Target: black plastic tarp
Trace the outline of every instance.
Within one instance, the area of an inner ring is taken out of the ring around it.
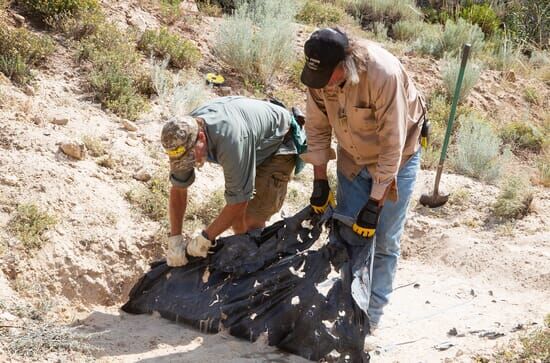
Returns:
[[[126,312],[136,314],[158,312],[163,317],[213,334],[225,329],[232,335],[253,342],[261,335],[266,335],[269,344],[314,361],[347,362],[369,362],[369,355],[363,350],[365,335],[369,333],[368,319],[364,311],[368,305],[369,285],[369,262],[372,256],[372,241],[360,238],[345,224],[327,214],[320,216],[312,215],[307,207],[295,216],[280,221],[264,229],[259,235],[243,234],[218,239],[206,259],[192,258],[186,266],[171,269],[164,261],[156,262],[131,290],[129,301],[121,308]]]

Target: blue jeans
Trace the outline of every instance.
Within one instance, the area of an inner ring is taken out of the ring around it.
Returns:
[[[375,239],[375,252],[372,270],[371,292],[367,312],[371,325],[377,326],[383,313],[383,308],[388,302],[393,289],[393,281],[400,252],[400,240],[404,227],[408,207],[415,183],[420,164],[420,152],[416,152],[398,172],[397,179],[399,198],[397,202],[386,201],[382,210],[376,230]],[[372,178],[365,167],[352,181],[338,171],[337,205],[335,213],[354,218],[369,199],[372,186]],[[370,265],[369,261],[365,261],[365,269]]]

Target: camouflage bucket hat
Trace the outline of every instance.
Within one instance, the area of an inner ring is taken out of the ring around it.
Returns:
[[[177,171],[184,172],[192,169],[195,164],[194,147],[196,142],[199,129],[197,122],[192,116],[185,116],[183,117],[172,117],[163,127],[161,135],[161,142],[170,161],[170,169],[172,172]]]

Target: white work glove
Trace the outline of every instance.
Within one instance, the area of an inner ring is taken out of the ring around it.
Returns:
[[[181,234],[169,237],[168,242],[168,246],[166,258],[166,262],[168,266],[174,267],[185,266],[188,262],[186,255],[186,251],[187,243]]]
[[[189,243],[187,247],[187,253],[192,256],[199,257],[206,257],[209,249],[212,245],[212,242],[206,238],[203,230],[195,236]]]

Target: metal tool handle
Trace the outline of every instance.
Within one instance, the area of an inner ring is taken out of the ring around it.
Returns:
[[[460,97],[460,92],[467,62],[471,48],[471,44],[464,44],[462,54],[462,59],[453,98],[449,117],[445,136],[443,144],[435,181],[434,194],[438,194],[438,188],[444,163],[451,134],[454,120],[456,115],[457,104]]]

